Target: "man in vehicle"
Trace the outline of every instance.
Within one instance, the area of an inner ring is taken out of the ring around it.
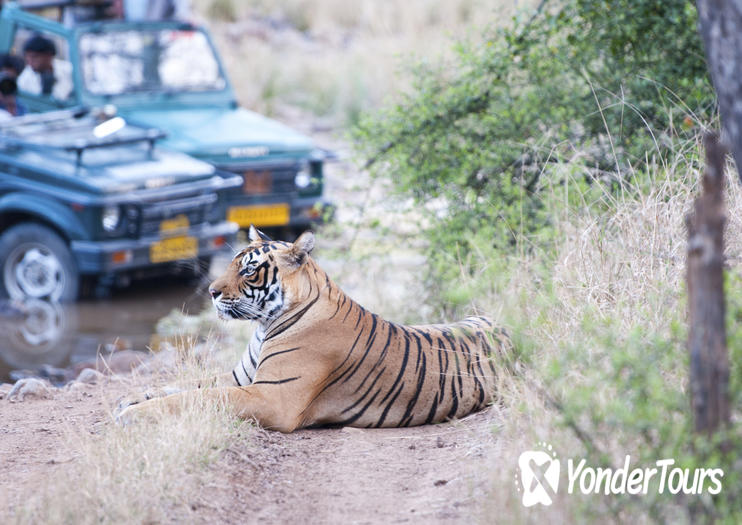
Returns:
[[[21,102],[17,100],[16,96],[17,90],[17,84],[16,80],[24,65],[22,60],[18,57],[8,54],[2,54],[0,57],[0,121],[16,116],[22,115],[26,113],[26,109]]]
[[[0,54],[0,73],[10,76],[16,80],[23,70],[25,66],[23,59],[15,55],[7,53]]]
[[[72,67],[70,63],[56,58],[57,49],[53,41],[41,35],[35,35],[26,42],[23,49],[26,66],[18,78],[18,87],[21,91],[31,94],[49,96],[62,101],[68,98],[73,89],[72,78]]]

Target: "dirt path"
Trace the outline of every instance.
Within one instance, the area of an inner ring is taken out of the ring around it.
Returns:
[[[203,487],[188,509],[176,513],[173,523],[186,517],[189,522],[229,523],[279,522],[314,523],[452,523],[479,517],[481,499],[490,485],[485,470],[478,466],[494,445],[493,436],[494,415],[486,411],[453,423],[407,429],[364,430],[348,428],[342,429],[301,431],[288,435],[265,431],[250,433],[251,438],[233,443],[209,469],[208,478],[214,480]],[[108,410],[115,398],[130,389],[130,385],[112,382],[104,386],[81,386],[73,391],[59,390],[52,400],[28,400],[16,403],[0,399],[0,522],[10,515],[58,473],[76,460],[75,443],[69,443],[70,429],[96,434],[112,423]]]
[[[435,523],[458,522],[477,516],[481,509],[478,502],[488,487],[488,481],[478,466],[486,449],[492,446],[492,423],[490,414],[484,412],[455,423],[407,429],[352,429],[300,431],[288,436],[267,432],[260,435],[258,442],[244,450],[229,450],[218,466],[229,472],[229,484],[242,507],[241,511],[253,521],[313,523]],[[225,522],[235,517],[231,508],[227,513],[217,513]],[[218,496],[217,492],[203,494],[207,502]],[[249,457],[256,463],[245,469],[244,457]]]
[[[0,522],[4,522],[3,513],[10,513],[36,491],[37,486],[44,484],[45,478],[54,476],[55,471],[75,460],[74,446],[67,442],[68,430],[81,427],[92,433],[100,432],[102,426],[111,422],[106,408],[112,403],[111,398],[118,392],[126,391],[123,385],[111,384],[113,389],[94,385],[81,385],[73,391],[61,389],[56,392],[53,399],[36,399],[19,402],[11,402],[6,399],[0,399]]]

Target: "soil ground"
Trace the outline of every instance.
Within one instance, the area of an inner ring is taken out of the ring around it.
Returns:
[[[452,523],[481,518],[479,502],[488,487],[485,470],[478,466],[493,445],[493,425],[496,420],[492,411],[483,411],[456,422],[415,428],[362,430],[353,428],[299,431],[289,435],[266,431],[250,432],[245,440],[235,442],[211,465],[203,479],[213,481],[204,485],[189,509],[175,512],[173,522],[220,523],[287,522],[304,523]],[[101,385],[80,385],[75,390],[56,389],[53,399],[27,399],[22,402],[0,401],[0,522],[5,511],[11,515],[32,495],[76,460],[75,444],[67,442],[71,428],[96,434],[112,423],[111,410],[116,398],[130,390],[132,385],[113,380]]]

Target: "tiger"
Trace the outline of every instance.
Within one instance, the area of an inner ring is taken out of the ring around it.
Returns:
[[[248,246],[235,255],[224,274],[209,285],[208,289],[219,319],[256,321],[255,331],[235,368],[198,394],[223,403],[236,417],[255,420],[261,427],[287,433],[300,429],[328,427],[403,427],[437,423],[463,417],[492,403],[495,398],[496,359],[512,353],[512,343],[506,331],[485,317],[472,317],[450,324],[407,326],[391,322],[369,311],[345,294],[310,256],[316,239],[309,230],[292,242],[274,241],[251,225],[248,231]],[[124,424],[156,409],[177,412],[183,405],[183,396],[196,396],[195,389],[124,405],[118,417]]]

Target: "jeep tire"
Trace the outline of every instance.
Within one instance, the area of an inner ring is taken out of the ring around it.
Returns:
[[[20,223],[6,230],[0,237],[0,296],[21,300],[25,298],[46,299],[53,301],[75,301],[78,296],[80,279],[74,259],[67,244],[58,234],[48,227],[34,223]]]

